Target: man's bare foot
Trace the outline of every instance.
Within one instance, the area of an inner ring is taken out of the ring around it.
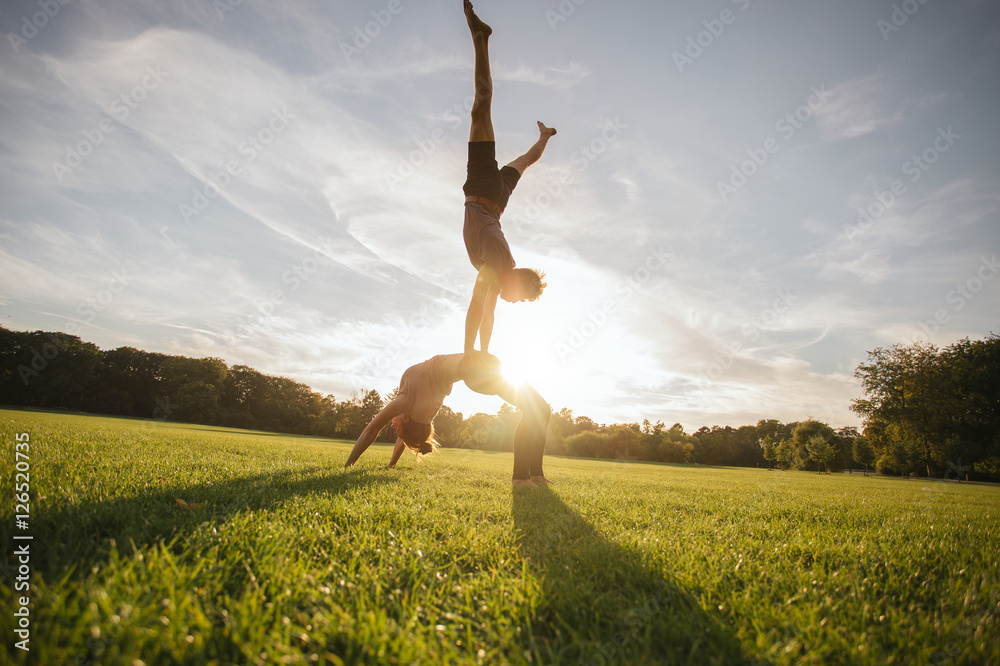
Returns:
[[[492,33],[491,27],[484,23],[474,12],[472,3],[468,0],[464,0],[463,4],[468,24],[474,38],[479,37],[488,38]]]
[[[537,121],[538,128],[541,135],[547,137],[553,136],[558,133],[555,128],[546,127],[541,121]]]
[[[512,484],[514,488],[522,487],[529,488],[534,488],[538,486],[529,479],[513,479]]]
[[[538,484],[551,484],[554,483],[543,476],[531,476],[530,478],[533,483]]]

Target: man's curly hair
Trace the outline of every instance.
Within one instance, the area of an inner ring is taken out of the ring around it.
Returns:
[[[547,284],[544,280],[546,274],[536,269],[522,268],[515,268],[512,272],[525,288],[525,300],[530,301],[536,300],[544,290]]]

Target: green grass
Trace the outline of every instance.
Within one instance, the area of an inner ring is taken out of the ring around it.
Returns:
[[[558,486],[512,493],[510,455],[447,449],[419,464],[406,455],[397,470],[385,470],[390,448],[376,445],[351,472],[342,469],[350,443],[174,424],[0,410],[4,466],[0,539],[11,554],[14,542],[14,433],[31,436],[31,657],[14,648],[12,559],[0,579],[0,619],[7,662],[48,664],[355,663],[485,664],[798,663],[998,664],[1000,489],[989,486],[854,476],[548,458],[546,471]]]

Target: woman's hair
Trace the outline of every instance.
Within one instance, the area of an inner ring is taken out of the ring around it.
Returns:
[[[433,424],[422,424],[408,417],[400,422],[397,434],[407,447],[419,457],[421,454],[426,455],[434,453],[438,447],[438,443],[434,438],[434,431]]]

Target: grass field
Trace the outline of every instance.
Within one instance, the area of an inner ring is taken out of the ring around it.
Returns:
[[[350,443],[198,426],[0,410],[3,440],[3,502],[0,534],[7,557],[0,585],[4,662],[53,664],[352,663],[484,664],[999,663],[1000,488],[921,480],[548,458],[546,472],[558,486],[511,492],[509,455],[447,449],[419,464],[407,454],[396,471],[383,469],[391,450],[376,445],[351,472],[342,468]],[[30,654],[15,648],[17,560],[10,554],[30,542]],[[30,528],[24,532],[15,526],[15,435],[30,435]]]

